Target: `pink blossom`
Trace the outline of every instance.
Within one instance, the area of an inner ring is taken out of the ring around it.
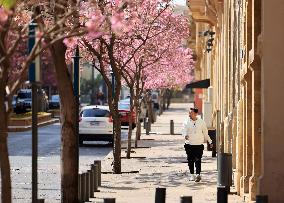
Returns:
[[[85,24],[89,32],[97,32],[99,27],[98,23],[93,20],[90,20],[85,23],[87,24]]]
[[[124,25],[123,24],[124,15],[121,11],[121,13],[117,13],[112,16],[111,19],[112,28],[114,31],[118,31],[118,32],[122,30],[120,29],[122,29]]]
[[[75,48],[78,43],[78,42],[77,38],[73,37],[71,38],[65,38],[63,41],[64,43],[67,47],[72,49]]]
[[[0,25],[5,25],[3,24],[7,21],[8,17],[8,13],[5,9],[1,8],[0,9]]]

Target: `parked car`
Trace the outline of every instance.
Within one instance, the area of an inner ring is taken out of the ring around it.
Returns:
[[[141,97],[139,100],[141,108],[141,112],[139,117],[139,121],[142,122],[143,122],[143,119],[147,117],[147,105],[143,98]],[[120,100],[120,103],[125,103],[129,105],[129,110],[130,108],[130,99],[128,96],[126,99]],[[135,111],[135,108],[134,109]],[[137,116],[137,113],[136,114]]]
[[[90,105],[92,106],[88,106],[82,107],[82,108],[80,112],[79,133],[79,143],[83,145],[83,141],[108,141],[113,142],[113,123],[108,106]]]
[[[28,112],[32,110],[32,90],[30,89],[20,89],[17,94],[16,98],[16,102],[14,110],[15,113],[23,113]],[[47,111],[48,109],[48,103],[47,96],[44,90],[41,89],[38,93],[38,107],[39,111]]]
[[[30,89],[23,89],[19,90],[17,95],[16,98],[16,102],[15,107],[14,109],[15,113],[24,113],[30,111],[31,111],[32,99],[32,93]]]
[[[121,126],[129,126],[129,122],[130,106],[129,98],[128,100],[126,99],[127,100],[122,100],[118,103],[118,107],[119,113],[121,117]],[[132,117],[132,128],[133,130],[136,126],[136,114],[134,110],[131,115]]]
[[[52,95],[51,98],[51,100],[49,100],[49,109],[59,109],[60,107],[60,99],[59,95]]]
[[[15,110],[17,101],[17,95],[13,95],[12,102],[12,106],[13,110]]]

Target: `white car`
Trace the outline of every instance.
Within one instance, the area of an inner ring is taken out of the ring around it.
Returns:
[[[79,133],[79,144],[83,144],[83,141],[108,141],[113,142],[113,123],[108,106],[92,105],[90,106],[86,106],[82,108],[80,112]]]

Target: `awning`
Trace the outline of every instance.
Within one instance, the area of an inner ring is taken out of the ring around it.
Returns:
[[[202,80],[191,83],[186,85],[186,88],[208,88],[210,85],[210,79],[204,79],[206,80]]]

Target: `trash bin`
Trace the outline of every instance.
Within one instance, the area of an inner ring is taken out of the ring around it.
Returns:
[[[232,184],[232,154],[228,153],[218,153],[218,182],[218,186],[225,186],[228,190],[229,193],[230,187]]]

